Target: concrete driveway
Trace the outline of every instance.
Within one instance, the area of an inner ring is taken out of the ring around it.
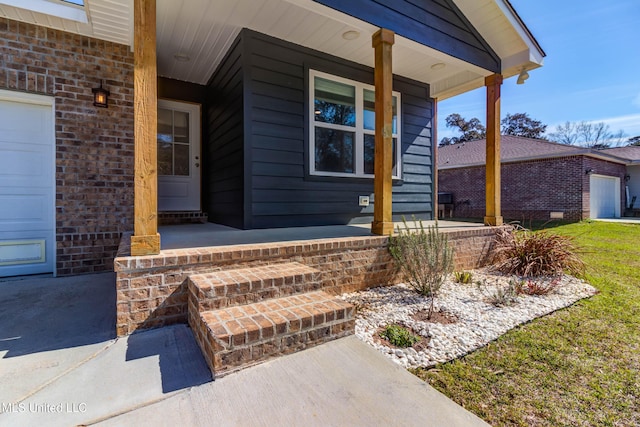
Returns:
[[[115,294],[114,277],[111,273],[58,279],[50,278],[34,278],[0,281],[0,425],[23,426],[67,426],[72,425],[147,426],[274,426],[278,425],[305,426],[487,426],[485,423],[354,337],[349,337],[271,361],[213,381],[189,328],[184,324],[138,333],[122,339],[115,339]]]

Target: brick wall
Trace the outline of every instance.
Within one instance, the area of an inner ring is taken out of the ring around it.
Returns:
[[[586,169],[593,168],[599,174],[615,176],[624,177],[624,166],[584,156],[571,156],[565,157],[503,164],[501,169],[502,183],[501,187],[502,207],[502,214],[505,218],[525,221],[535,219],[550,219],[550,212],[564,212],[564,219],[579,220],[589,217],[589,177],[585,173]],[[454,193],[455,202],[454,217],[482,218],[485,214],[485,166],[439,170],[438,191]]]
[[[388,248],[388,237],[359,237],[216,247],[164,251],[158,256],[130,257],[129,239],[125,236],[122,240],[118,257],[115,262],[117,297],[117,335],[130,334],[136,330],[163,326],[187,321],[188,294],[187,279],[189,275],[283,262],[299,262],[322,272],[322,289],[335,294],[399,282]],[[469,269],[485,265],[489,258],[497,228],[486,227],[470,230],[449,232],[448,237],[455,250],[455,269]]]
[[[0,88],[46,95],[55,97],[56,181],[56,232],[57,274],[66,275],[111,270],[122,232],[131,230],[133,221],[133,56],[128,46],[108,42],[11,20],[0,18]],[[99,86],[102,79],[110,93],[108,109],[94,107],[91,89]]]

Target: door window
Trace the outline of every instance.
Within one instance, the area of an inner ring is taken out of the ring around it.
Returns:
[[[158,171],[159,175],[170,176],[190,176],[190,156],[189,113],[165,108],[158,108],[158,133],[157,137],[158,147]]]

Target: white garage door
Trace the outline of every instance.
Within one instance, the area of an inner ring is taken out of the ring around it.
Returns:
[[[590,218],[612,218],[620,216],[620,179],[615,177],[596,175],[590,175]]]
[[[54,130],[52,100],[47,97],[0,91],[0,277],[44,273],[54,272],[54,193]]]

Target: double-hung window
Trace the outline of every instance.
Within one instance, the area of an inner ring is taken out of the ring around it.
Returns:
[[[373,86],[341,78],[310,69],[309,73],[310,93],[310,127],[309,146],[310,157],[310,175],[352,177],[363,177],[370,178],[374,176],[375,136],[375,90]],[[392,129],[393,151],[393,178],[400,178],[401,159],[399,154],[400,136],[400,94],[393,91],[393,114]]]

